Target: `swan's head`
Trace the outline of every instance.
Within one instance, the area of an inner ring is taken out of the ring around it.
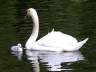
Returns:
[[[27,9],[27,16],[37,15],[36,10],[34,8],[31,8]]]

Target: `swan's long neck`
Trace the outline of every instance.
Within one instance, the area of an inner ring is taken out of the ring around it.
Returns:
[[[38,36],[39,28],[39,21],[38,16],[36,11],[32,14],[31,15],[31,16],[33,20],[33,28],[31,36],[29,36],[33,39],[31,41],[35,42]]]
[[[39,28],[39,21],[38,16],[36,11],[35,10],[31,13],[30,14],[30,15],[33,21],[33,28],[32,33],[28,40],[27,41],[25,46],[28,48],[32,45],[33,45],[33,42],[34,44],[38,36]]]

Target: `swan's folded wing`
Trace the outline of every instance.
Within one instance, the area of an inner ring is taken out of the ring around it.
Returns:
[[[48,34],[44,36],[35,43],[42,45],[40,44],[47,43],[50,38],[52,38],[52,32],[48,33]]]
[[[66,46],[72,44],[74,44],[78,42],[79,41],[75,40],[77,39],[71,36],[58,31],[56,31],[58,32],[54,31],[52,32],[51,32],[46,35],[36,42],[37,44],[47,46],[55,46],[59,47]]]

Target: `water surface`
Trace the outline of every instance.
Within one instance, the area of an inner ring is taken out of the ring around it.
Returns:
[[[56,0],[48,0],[44,1],[40,0],[25,0],[27,1],[21,0],[12,0],[3,1],[5,0],[0,0],[0,72],[45,72],[56,71],[63,72],[61,71],[68,72],[96,72],[96,44],[96,1],[94,0],[62,0],[64,1]],[[21,43],[23,46],[24,47],[26,41],[30,35],[32,30],[32,22],[30,18],[26,19],[25,20],[26,10],[27,9],[31,7],[33,7],[37,10],[40,20],[40,31],[38,39],[45,35],[49,32],[54,28],[56,31],[58,30],[75,37],[80,41],[86,38],[87,37],[89,37],[89,41],[77,52],[61,52],[61,53],[41,51],[24,51],[23,53],[15,52],[15,53],[10,51],[10,47],[17,44],[17,43]]]

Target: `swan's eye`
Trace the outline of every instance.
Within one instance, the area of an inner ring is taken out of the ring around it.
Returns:
[[[27,11],[27,16],[30,16],[30,12],[32,11],[28,10]]]

